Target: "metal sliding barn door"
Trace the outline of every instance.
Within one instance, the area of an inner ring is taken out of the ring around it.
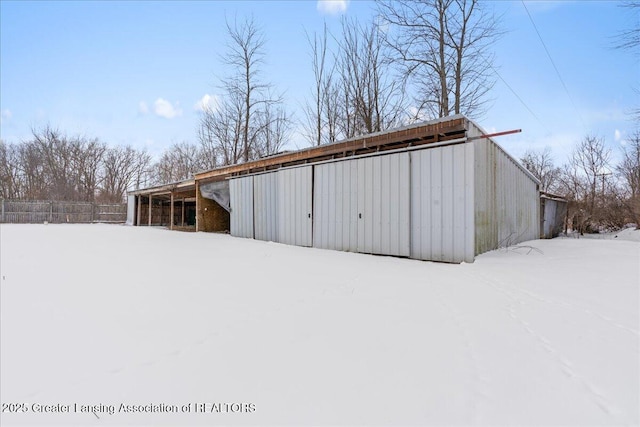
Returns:
[[[314,223],[313,246],[319,248],[356,252],[358,240],[358,187],[357,183],[358,175],[358,165],[357,160],[349,160],[322,164],[315,166],[314,179]]]
[[[254,238],[254,231],[253,180],[252,176],[230,179],[230,204],[231,210],[230,221],[231,235],[239,237]]]
[[[254,222],[255,239],[267,241],[278,241],[278,172],[263,174],[254,176]]]
[[[357,247],[358,252],[402,256],[410,256],[410,187],[409,183],[410,173],[408,152],[390,155],[370,157],[358,159],[358,189],[357,193],[358,215],[358,234]]]
[[[312,186],[313,170],[311,166],[303,167],[282,170],[278,171],[278,216],[279,220],[278,227],[278,242],[288,244],[302,246],[312,246]]]
[[[314,247],[367,253],[404,256],[409,256],[410,252],[409,220],[410,216],[409,185],[409,155],[405,153],[393,154],[324,164],[315,166],[314,195]]]
[[[412,212],[411,216],[412,246],[411,257],[416,259],[452,262],[473,262],[474,236],[474,192],[473,175],[474,167],[473,144],[460,144],[415,151],[411,153],[411,171]]]

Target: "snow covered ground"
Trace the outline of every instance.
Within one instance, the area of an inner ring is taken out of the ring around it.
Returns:
[[[474,264],[452,265],[287,246],[214,234],[170,232],[164,229],[107,225],[0,225],[1,324],[1,425],[624,425],[639,424],[639,331],[640,243],[631,241],[565,238],[531,242],[478,256]],[[632,241],[639,232],[626,232]]]

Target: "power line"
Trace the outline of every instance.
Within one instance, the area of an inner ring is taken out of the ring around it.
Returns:
[[[525,0],[520,0],[533,26],[544,49],[564,89],[575,110],[577,115],[581,122],[586,131],[587,127],[573,99],[570,94],[566,85],[546,45],[543,40],[541,35],[524,1]]]
[[[495,72],[498,77],[520,102],[530,113],[539,123],[543,127],[547,130],[548,133],[551,133],[549,129],[537,115],[533,111],[515,91],[506,81],[496,69],[490,64],[488,64],[493,71]]]

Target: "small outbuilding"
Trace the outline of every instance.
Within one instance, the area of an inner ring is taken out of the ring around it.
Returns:
[[[546,192],[540,192],[540,209],[541,215],[540,234],[540,238],[549,239],[559,236],[564,230],[567,213],[568,201],[561,196]]]
[[[230,232],[233,236],[273,241],[293,245],[457,263],[472,262],[476,254],[540,237],[539,181],[498,145],[491,137],[468,118],[459,115],[354,138],[344,141],[195,174],[196,230],[206,221],[212,206],[217,217],[227,215]],[[156,191],[168,191],[166,186],[129,193],[140,199]],[[149,225],[153,219],[153,212],[148,208]],[[142,216],[138,202],[138,220]]]

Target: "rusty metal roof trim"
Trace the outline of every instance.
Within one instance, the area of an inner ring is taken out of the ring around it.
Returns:
[[[359,151],[395,144],[409,143],[421,145],[431,143],[427,139],[434,138],[436,143],[448,133],[460,133],[466,131],[468,119],[462,114],[441,119],[418,123],[385,131],[352,138],[338,142],[316,146],[292,152],[284,153],[244,163],[231,165],[197,173],[194,175],[197,181],[216,178],[221,179],[235,173],[250,173],[255,169],[271,167],[299,161],[308,161],[312,162],[323,157],[339,154],[345,155],[352,151],[354,156]]]

